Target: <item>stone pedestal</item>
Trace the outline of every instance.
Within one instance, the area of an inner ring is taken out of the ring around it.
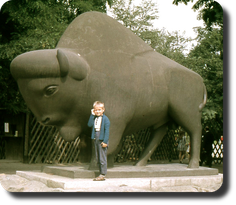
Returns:
[[[204,167],[194,168],[187,168],[187,164],[149,164],[149,165],[141,167],[129,165],[115,165],[111,168],[108,168],[107,173],[107,178],[137,178],[158,177],[166,177],[193,176],[197,176],[218,175],[218,169]],[[56,175],[75,179],[76,178],[94,178],[99,174],[99,170],[91,170],[90,165],[86,165],[74,166],[46,166],[41,169],[44,173]]]

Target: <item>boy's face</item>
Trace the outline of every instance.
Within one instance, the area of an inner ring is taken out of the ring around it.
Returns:
[[[97,105],[95,106],[94,107],[94,112],[96,116],[102,116],[105,110],[103,106]]]

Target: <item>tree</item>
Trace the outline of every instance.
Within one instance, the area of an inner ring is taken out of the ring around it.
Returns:
[[[200,12],[199,19],[203,19],[205,23],[208,28],[213,26],[216,25],[222,27],[223,27],[223,10],[220,4],[217,2],[213,0],[197,0],[195,4],[193,5],[192,9],[195,10],[195,11],[200,9]],[[173,4],[178,5],[178,3],[184,3],[186,6],[189,1],[193,2],[193,0],[174,0],[173,3]]]
[[[156,5],[151,1],[153,0],[146,0],[142,1],[140,5],[135,5],[133,0],[114,0],[112,6],[112,13],[114,14],[114,18],[117,20],[132,31],[137,35],[140,36],[141,34],[142,33],[151,29],[153,20],[158,19],[158,14],[157,16],[158,11]]]
[[[198,38],[197,36],[198,45],[189,53],[188,58],[188,63],[193,70],[198,73],[202,76],[207,89],[208,95],[208,100],[206,106],[203,110],[203,125],[206,126],[207,125],[211,127],[213,132],[215,132],[215,135],[219,136],[223,135],[223,10],[219,3],[215,1],[211,0],[197,0],[192,9],[196,10],[200,10],[199,19],[203,19],[205,23],[206,28],[197,28]],[[174,0],[172,4],[184,3],[187,5],[188,2],[193,2],[193,0]]]
[[[187,59],[187,63],[191,69],[198,73],[203,77],[207,90],[208,96],[207,103],[202,113],[203,115],[203,125],[205,126],[207,125],[211,127],[216,136],[220,136],[223,135],[223,58],[222,54],[223,50],[222,45],[223,36],[222,36],[220,28],[213,28],[210,30],[206,28],[198,28],[198,45],[192,50],[190,52]]]
[[[106,1],[111,5],[111,0],[105,1],[107,0],[12,0],[5,3],[2,7],[0,13],[0,87],[1,91],[0,96],[0,108],[5,108],[9,111],[13,112],[26,111],[26,106],[20,94],[16,83],[10,73],[10,62],[18,55],[29,51],[41,49],[51,49],[55,47],[59,39],[70,22],[79,15],[84,12],[94,10],[102,12],[106,12]]]
[[[192,39],[185,36],[185,32],[182,33],[182,35],[179,31],[169,32],[164,29],[162,29],[162,30],[158,32],[158,39],[156,47],[155,45],[155,50],[160,53],[177,62],[183,65],[185,64],[185,60],[187,55],[188,50],[187,49],[187,44],[192,41]]]
[[[178,31],[170,33],[164,29],[160,30],[153,28],[153,20],[158,19],[158,9],[155,3],[150,0],[143,1],[141,5],[134,5],[133,0],[115,0],[112,6],[112,11],[115,19],[116,19],[121,23],[132,31],[141,38],[155,50],[160,53],[182,64],[185,62],[186,55],[186,51],[187,43],[193,40],[185,37],[184,34],[180,34]]]

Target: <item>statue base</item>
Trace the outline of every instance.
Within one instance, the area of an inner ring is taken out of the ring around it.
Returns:
[[[62,165],[52,166],[46,166],[42,167],[42,172],[38,171],[16,171],[17,175],[31,181],[38,181],[51,188],[55,188],[55,191],[66,192],[213,192],[217,190],[222,186],[223,180],[223,174],[218,174],[218,169],[202,167],[195,169],[191,169],[187,168],[187,164],[150,164],[144,167],[139,167],[128,165],[116,165],[112,168],[108,168],[108,171],[106,180],[102,182],[94,182],[93,178],[99,174],[98,170],[89,170],[89,164],[85,165],[69,166]]]
[[[143,167],[128,165],[114,165],[114,167],[107,169],[107,173],[106,178],[136,178],[157,177],[169,177],[192,176],[201,176],[214,175],[218,175],[218,169],[212,168],[203,167],[195,168],[187,168],[187,164],[177,164],[171,163],[173,164],[149,164]],[[42,167],[42,172],[55,175],[71,178],[73,179],[78,178],[93,178],[99,176],[99,170],[89,170],[89,164],[83,164],[78,166],[74,165],[49,166]]]

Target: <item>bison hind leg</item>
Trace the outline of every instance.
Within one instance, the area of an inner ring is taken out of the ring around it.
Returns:
[[[198,168],[199,166],[200,153],[201,143],[202,130],[201,119],[201,113],[198,111],[194,113],[195,112],[184,112],[184,111],[181,113],[175,112],[173,113],[177,113],[177,115],[173,117],[172,115],[172,119],[174,119],[177,124],[184,128],[185,132],[186,130],[190,136],[190,159],[189,163],[188,168]]]
[[[190,159],[189,163],[188,168],[198,168],[199,166],[200,156],[201,140],[202,130],[202,126],[198,124],[195,128],[194,131],[190,131],[190,143],[191,147],[190,152]]]
[[[166,124],[165,124],[161,126],[156,129],[152,130],[151,137],[150,135],[149,141],[147,145],[144,149],[143,154],[142,152],[140,159],[139,157],[139,161],[134,165],[137,166],[144,166],[146,165],[148,160],[151,156],[167,132],[168,128],[167,122]]]

